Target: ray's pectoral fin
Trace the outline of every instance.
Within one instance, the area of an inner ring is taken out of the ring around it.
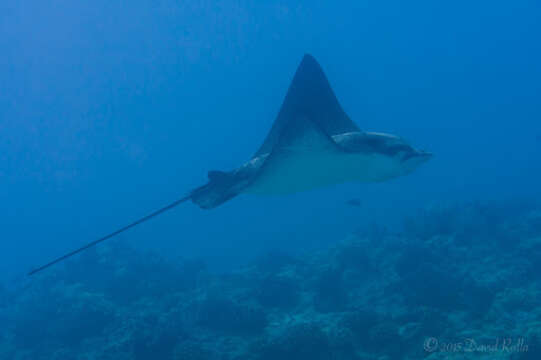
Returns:
[[[227,172],[215,170],[212,170],[208,172],[208,177],[210,181],[227,181],[230,175]]]
[[[291,121],[283,128],[281,133],[271,152],[271,155],[286,151],[298,153],[320,151],[326,152],[331,151],[341,151],[340,147],[324,129],[316,123],[305,116],[301,116]]]
[[[321,67],[311,55],[305,55],[298,67],[278,115],[269,133],[263,143],[250,162],[231,172],[212,171],[208,173],[208,183],[193,190],[186,196],[99,239],[89,243],[46,264],[31,271],[30,275],[36,273],[117,235],[162,213],[169,210],[186,201],[191,200],[202,208],[207,209],[213,208],[244,192],[279,193],[294,192],[327,183],[333,183],[326,176],[334,171],[333,164],[338,163],[333,156],[343,150],[331,138],[337,134],[360,131],[342,109]]]
[[[349,118],[338,101],[327,78],[318,62],[310,55],[306,54],[299,65],[290,85],[283,103],[270,131],[255,156],[270,153],[282,139],[285,130],[293,124],[308,120],[313,122],[326,134],[331,136],[348,132],[356,132],[360,131],[356,124]]]
[[[322,162],[331,161],[344,151],[319,125],[305,117],[300,117],[290,122],[284,127],[271,152],[267,155],[265,160],[255,175],[251,183],[244,191],[248,193],[289,193],[311,188],[310,184],[325,182],[326,170]]]

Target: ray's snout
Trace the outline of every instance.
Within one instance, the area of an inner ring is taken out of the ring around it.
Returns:
[[[409,161],[413,160],[418,162],[422,162],[427,161],[433,156],[433,153],[428,151],[413,149],[415,148],[409,148],[412,150],[404,154],[403,161]]]
[[[424,160],[422,161],[427,161],[432,158],[433,154],[432,152],[421,150],[420,149],[417,153],[417,156],[422,159]]]
[[[434,153],[422,150],[415,150],[410,156],[410,160],[413,160],[419,164],[423,163],[431,159]]]
[[[420,150],[413,149],[413,150],[405,155],[403,159],[404,169],[404,173],[407,174],[409,173],[432,158],[433,153],[428,151]]]

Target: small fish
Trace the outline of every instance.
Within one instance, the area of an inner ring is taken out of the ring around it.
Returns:
[[[360,199],[354,198],[349,200],[345,203],[348,205],[356,207],[360,207],[361,206],[361,202]]]

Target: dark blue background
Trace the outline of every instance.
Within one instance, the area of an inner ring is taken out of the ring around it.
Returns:
[[[186,204],[120,237],[124,241],[180,257],[202,256],[215,267],[240,264],[263,249],[278,248],[296,251],[336,241],[363,224],[378,221],[391,223],[421,207],[450,202],[539,196],[541,128],[541,41],[540,4],[535,1],[380,1],[376,2],[274,1],[142,1],[3,1],[0,7],[0,269],[4,275],[14,275],[110,231],[177,198],[206,180],[206,170],[233,168],[249,158],[267,133],[303,53],[312,53],[322,65],[344,108],[362,129],[399,134],[416,146],[435,152],[434,159],[411,176],[380,184],[352,184],[284,197],[263,198],[243,196],[211,212]],[[360,209],[344,205],[352,196],[362,200]]]

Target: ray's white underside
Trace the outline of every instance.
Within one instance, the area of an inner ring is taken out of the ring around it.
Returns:
[[[343,152],[335,149],[329,149],[326,145],[318,148],[310,147],[289,147],[280,149],[277,153],[273,154],[273,158],[270,164],[263,164],[265,168],[252,184],[244,189],[243,193],[260,194],[283,194],[299,192],[325,186],[350,182],[378,182],[402,175],[403,167],[399,159],[382,154],[354,153]],[[258,162],[263,159],[253,159]]]

